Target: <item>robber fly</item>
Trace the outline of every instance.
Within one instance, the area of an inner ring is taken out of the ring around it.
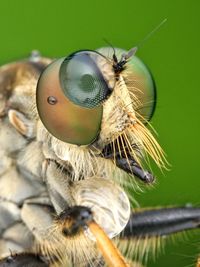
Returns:
[[[33,52],[29,59],[5,65],[0,68],[0,210],[0,266],[106,266],[140,266],[139,263],[131,263],[134,254],[139,262],[149,253],[151,245],[146,241],[158,239],[165,235],[199,226],[200,210],[196,208],[173,208],[142,211],[132,213],[130,188],[137,187],[137,183],[152,184],[154,180],[153,174],[144,168],[149,156],[161,167],[165,167],[165,154],[147,126],[154,112],[156,95],[154,79],[148,69],[140,59],[135,56],[136,48],[127,51],[115,48],[104,47],[95,51],[91,50],[83,50],[75,52],[66,57],[53,61]]]

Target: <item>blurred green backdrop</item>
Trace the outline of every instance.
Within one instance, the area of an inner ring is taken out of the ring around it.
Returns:
[[[194,0],[152,1],[136,0],[111,1],[105,0],[98,1],[92,0],[79,1],[63,0],[53,1],[37,0],[33,1],[21,0],[0,1],[0,64],[27,56],[32,49],[39,49],[43,55],[51,57],[58,57],[66,55],[73,51],[86,48],[94,49],[105,45],[103,38],[107,39],[115,46],[128,49],[136,45],[157,25],[164,19],[168,19],[167,23],[142,46],[137,55],[144,60],[151,70],[155,78],[158,91],[158,100],[156,112],[152,121],[159,134],[159,140],[168,155],[168,159],[172,166],[171,171],[162,174],[157,170],[158,183],[156,188],[135,196],[142,206],[172,205],[190,203],[200,205],[199,189],[200,191],[199,158],[200,143],[199,134],[200,112],[199,108],[200,96],[199,78],[200,74],[200,37],[199,33],[200,23],[200,0]],[[195,258],[200,241],[200,235],[198,231],[196,236],[167,246],[166,254],[160,256],[157,262],[151,262],[147,265],[151,267],[160,266],[194,266]]]

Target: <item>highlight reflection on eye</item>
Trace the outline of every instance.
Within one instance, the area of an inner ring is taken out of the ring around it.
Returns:
[[[97,137],[100,131],[103,109],[102,104],[111,93],[115,84],[115,78],[111,63],[107,61],[107,59],[95,51],[79,51],[67,57],[55,61],[46,68],[40,77],[37,87],[36,97],[38,113],[44,125],[51,134],[62,141],[73,144],[82,145],[87,145],[92,143]],[[101,72],[101,65],[106,66],[109,71],[109,78],[112,77],[108,82],[106,75]]]
[[[60,70],[60,80],[63,91],[66,96],[73,102],[78,105],[88,108],[93,108],[97,106],[103,102],[111,93],[113,88],[109,88],[107,83],[100,70],[98,64],[99,61],[105,60],[102,56],[92,51],[80,51],[80,52],[73,54],[65,59],[61,65]]]

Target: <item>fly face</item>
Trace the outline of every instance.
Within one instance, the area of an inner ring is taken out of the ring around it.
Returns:
[[[78,51],[65,58],[53,62],[43,73],[39,80],[37,92],[37,106],[40,117],[45,127],[56,140],[53,137],[53,150],[57,151],[57,155],[64,160],[68,158],[68,152],[66,149],[65,143],[73,148],[81,150],[83,146],[89,151],[95,151],[96,154],[101,153],[105,146],[116,142],[119,137],[122,137],[120,143],[126,147],[127,152],[132,151],[137,158],[136,163],[140,161],[137,155],[141,156],[143,151],[150,155],[155,160],[158,165],[164,165],[163,158],[163,152],[151,134],[143,124],[147,122],[152,116],[155,106],[155,85],[152,77],[150,73],[143,63],[136,57],[127,60],[116,62],[117,56],[110,57],[110,48],[103,48],[98,51]],[[116,50],[119,58],[126,52],[116,48]],[[122,147],[116,149],[122,151]],[[123,65],[119,68],[114,65],[118,66]]]

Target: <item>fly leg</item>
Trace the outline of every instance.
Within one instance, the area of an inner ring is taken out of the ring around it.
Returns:
[[[147,262],[149,255],[153,256],[154,258],[163,247],[165,243],[167,238],[173,237],[173,235],[183,233],[183,232],[195,229],[200,228],[200,208],[196,207],[190,207],[184,206],[186,207],[155,208],[155,209],[140,210],[131,214],[130,219],[124,230],[121,232],[119,244],[123,247],[123,251],[129,251],[127,257],[132,259],[133,258],[141,262]],[[200,266],[198,262],[196,267]]]
[[[58,216],[57,220],[59,224],[61,224],[62,233],[67,237],[75,236],[79,232],[87,229],[88,228],[96,242],[97,247],[101,252],[105,261],[109,267],[126,267],[130,266],[125,262],[125,260],[121,254],[117,249],[109,238],[105,233],[101,227],[94,221],[92,212],[90,208],[82,206],[76,206],[69,208],[64,211]]]
[[[198,228],[200,227],[200,208],[190,207],[175,207],[171,208],[151,209],[136,212],[132,214],[128,223],[121,235],[121,237],[126,238],[130,238],[158,236],[164,236],[187,230]]]

